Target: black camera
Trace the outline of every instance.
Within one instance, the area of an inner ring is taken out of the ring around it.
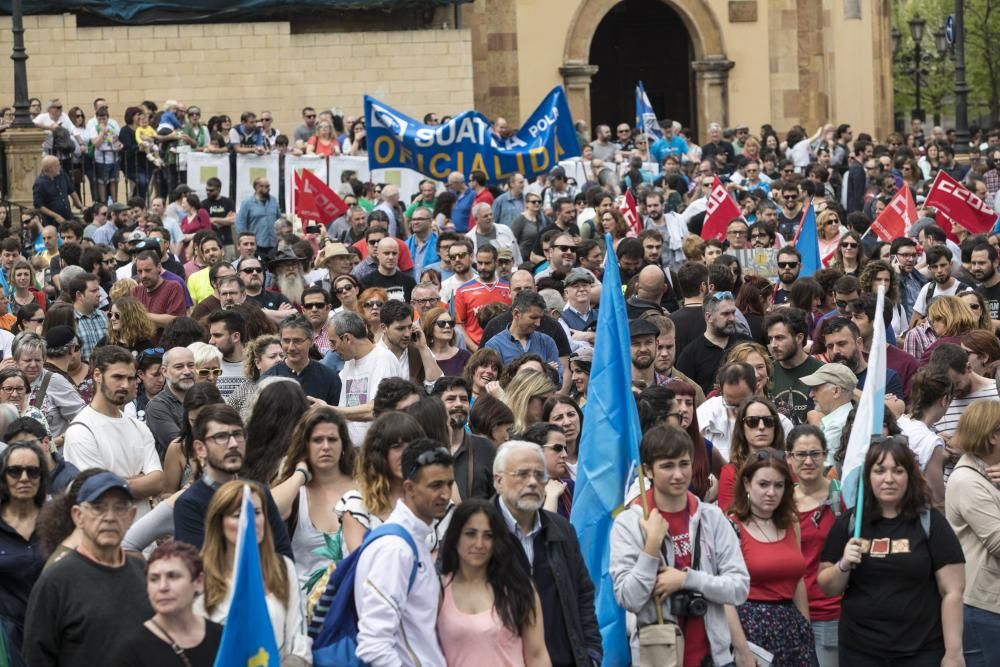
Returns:
[[[692,617],[702,617],[706,615],[708,608],[708,603],[701,593],[690,591],[680,591],[670,596],[670,612],[672,616],[677,617],[685,616]]]

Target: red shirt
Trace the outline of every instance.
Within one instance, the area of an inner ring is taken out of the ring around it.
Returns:
[[[741,522],[740,537],[741,547],[750,577],[749,601],[792,601],[799,580],[804,576],[806,569],[806,561],[797,543],[794,530],[791,526],[785,530],[784,538],[777,542],[761,542],[752,536],[746,526]]]
[[[802,553],[806,563],[805,582],[809,601],[810,619],[814,621],[824,621],[840,619],[841,596],[826,597],[820,589],[817,580],[820,557],[827,535],[835,522],[836,516],[827,504],[814,509],[798,513],[800,526]]]
[[[180,284],[173,281],[163,280],[158,288],[150,292],[141,284],[133,288],[132,296],[146,307],[147,311],[152,314],[160,314],[173,315],[179,317],[186,316],[187,312],[184,295],[184,289]]]
[[[717,500],[719,508],[726,512],[733,501],[737,474],[735,466],[730,463],[725,463],[720,472],[718,496]]]
[[[674,556],[674,568],[684,570],[692,567],[694,545],[692,544],[693,538],[689,531],[691,513],[697,510],[698,498],[688,491],[688,507],[678,512],[667,512],[660,509],[660,514],[668,524],[669,530],[668,536],[672,540]],[[705,627],[704,617],[678,617],[678,622],[684,634],[684,667],[700,667],[705,656],[711,656],[711,648]],[[653,489],[647,492],[649,507],[655,507]],[[705,550],[701,550],[702,558]]]
[[[456,289],[453,296],[454,310],[454,318],[462,324],[468,337],[478,345],[482,339],[483,331],[479,324],[476,314],[480,308],[488,304],[496,302],[511,303],[509,283],[498,279],[491,283],[483,283],[478,278],[474,279]]]
[[[412,258],[406,243],[398,239],[394,239],[396,242],[399,250],[398,263],[398,270],[405,272],[412,271],[414,266]],[[361,254],[362,259],[366,259],[368,255],[368,243],[363,239],[353,244],[352,247],[358,249]],[[414,277],[419,279],[419,276]]]

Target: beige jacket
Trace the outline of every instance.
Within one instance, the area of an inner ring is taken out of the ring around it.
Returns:
[[[979,459],[966,454],[961,457],[949,479],[946,489],[946,517],[959,539],[966,559],[966,582],[963,600],[966,605],[994,613],[1000,613],[1000,490],[982,474],[983,464]]]

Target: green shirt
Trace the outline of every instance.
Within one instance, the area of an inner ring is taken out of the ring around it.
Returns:
[[[405,211],[405,217],[409,220],[412,216],[416,209],[422,207],[432,212],[436,204],[436,198],[430,202],[425,202],[421,200],[416,200],[407,207]]]
[[[790,419],[795,426],[806,422],[806,413],[813,408],[813,402],[809,395],[810,388],[801,382],[801,378],[817,371],[824,364],[813,357],[807,357],[803,363],[793,369],[785,369],[779,363],[774,363],[774,375],[771,394],[778,411]],[[834,443],[827,443],[831,448],[835,448]]]

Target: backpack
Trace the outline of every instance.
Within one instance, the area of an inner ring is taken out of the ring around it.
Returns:
[[[76,142],[68,131],[61,126],[57,126],[52,131],[52,153],[57,156],[65,157],[75,153],[77,146]]]
[[[419,555],[414,539],[406,529],[398,524],[384,524],[368,533],[360,547],[339,563],[330,577],[326,588],[316,606],[308,632],[313,641],[313,666],[318,667],[366,667],[357,657],[358,614],[354,598],[355,576],[358,561],[363,551],[379,537],[396,536],[404,539],[414,553],[415,561],[409,578],[408,591],[412,589],[418,571]]]

